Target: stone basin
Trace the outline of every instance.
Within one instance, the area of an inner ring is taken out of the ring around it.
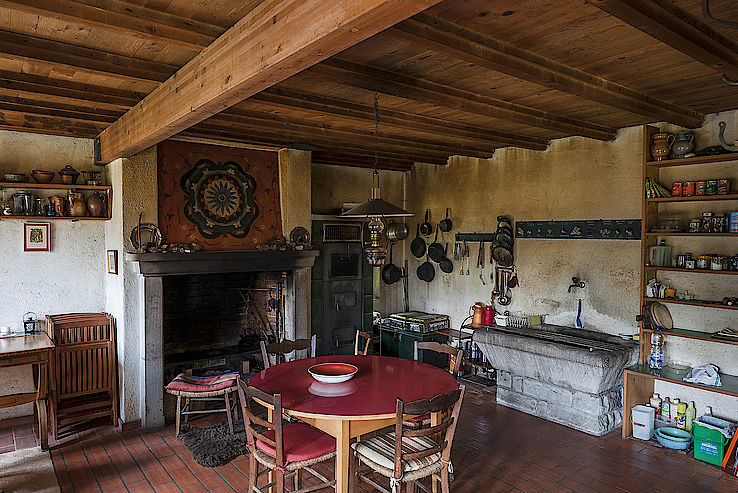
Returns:
[[[498,327],[475,330],[473,339],[498,373],[497,402],[504,405],[598,436],[620,426],[622,422],[622,390],[623,370],[637,361],[639,347],[636,343],[602,333],[575,328],[545,324],[526,328]]]

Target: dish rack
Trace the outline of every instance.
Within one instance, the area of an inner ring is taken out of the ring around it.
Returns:
[[[540,325],[543,323],[544,315],[517,311],[515,312],[510,312],[506,315],[507,319],[507,326],[520,328],[523,327],[527,327],[533,325]]]

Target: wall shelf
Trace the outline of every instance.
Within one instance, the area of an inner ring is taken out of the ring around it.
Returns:
[[[662,333],[666,336],[670,336],[689,339],[707,341],[732,345],[738,345],[738,337],[734,340],[713,337],[713,334],[686,329],[675,329],[662,329]],[[651,334],[655,330],[648,328],[643,328],[643,334]]]
[[[648,365],[636,365],[625,370],[626,378],[630,375],[651,380],[659,380],[678,384],[721,394],[738,397],[738,377],[721,373],[720,376],[722,383],[720,387],[689,383],[682,380],[687,372],[678,370],[665,366],[662,370],[652,373]],[[647,402],[653,392],[651,392],[643,402]]]
[[[27,189],[32,190],[36,189],[59,190],[92,190],[107,191],[112,189],[112,186],[104,185],[95,186],[91,185],[75,184],[76,185],[68,184],[54,183],[44,184],[25,182],[26,183],[10,182],[0,182],[0,189],[4,188],[11,189]]]
[[[729,275],[738,275],[738,271],[723,270],[719,271],[708,270],[700,269],[691,269],[671,267],[662,267],[648,266],[644,268],[648,271],[659,271],[678,272],[682,272],[700,274],[706,274]]]
[[[667,197],[646,198],[647,202],[661,203],[662,202],[684,202],[707,201],[723,201],[738,200],[738,193],[730,193],[732,194],[714,195],[687,196]]]
[[[728,154],[723,154],[707,156],[698,156],[689,158],[675,159],[670,159],[659,161],[648,161],[644,164],[649,167],[666,167],[690,165],[701,164],[707,164],[731,161],[738,161],[738,153],[726,153]]]
[[[734,310],[738,310],[738,306],[734,305],[732,306],[728,305],[724,305],[719,302],[713,302],[702,300],[688,301],[684,300],[674,299],[656,298],[644,297],[644,301],[651,302],[658,302],[672,304],[676,304],[693,306],[714,308]]]
[[[79,217],[63,216],[28,216],[12,215],[8,216],[0,215],[0,220],[10,220],[14,219],[19,220],[26,220],[44,222],[49,220],[53,221],[57,220],[80,221],[78,220],[87,221],[106,221],[110,219],[109,217],[97,217],[83,216]]]

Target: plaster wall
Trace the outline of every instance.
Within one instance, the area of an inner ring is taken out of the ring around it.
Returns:
[[[51,252],[23,252],[23,220],[0,219],[0,277],[2,284],[3,299],[0,305],[0,325],[9,325],[13,330],[22,331],[22,317],[25,312],[32,311],[41,319],[47,314],[83,311],[102,311],[106,308],[103,295],[106,268],[105,259],[105,223],[101,221],[51,221]],[[94,167],[92,140],[5,131],[0,131],[0,172],[18,172],[29,173],[34,169],[57,171],[69,163],[78,170],[88,170]],[[2,369],[0,394],[33,391],[31,366]],[[0,420],[33,413],[29,404],[0,410]]]

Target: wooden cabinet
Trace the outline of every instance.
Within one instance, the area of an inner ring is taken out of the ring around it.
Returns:
[[[722,294],[714,292],[694,293],[698,296],[695,300],[651,298],[646,296],[646,286],[650,280],[674,273],[686,276],[701,276],[707,279],[722,278],[738,279],[734,277],[738,272],[725,270],[721,271],[654,266],[648,265],[650,247],[656,245],[660,239],[688,239],[690,247],[699,250],[692,252],[693,256],[712,251],[717,242],[723,242],[721,247],[725,248],[725,241],[732,248],[731,255],[738,253],[738,234],[726,232],[701,232],[697,233],[656,231],[660,216],[676,208],[672,204],[678,204],[686,211],[696,211],[696,207],[689,208],[688,204],[704,205],[706,210],[715,210],[723,213],[738,209],[738,194],[648,198],[644,192],[642,206],[641,294],[641,305],[656,301],[670,305],[679,305],[688,309],[733,311],[734,328],[738,327],[738,306],[721,305]],[[650,337],[652,330],[641,323],[639,365],[626,369],[624,380],[622,437],[631,436],[632,428],[630,410],[634,405],[647,403],[654,390],[654,381],[659,380],[730,396],[738,400],[738,377],[721,373],[723,387],[712,387],[690,384],[683,381],[684,372],[667,367],[658,372],[652,372],[648,366],[648,356],[651,350]],[[738,154],[729,154],[657,161],[650,160],[651,137],[659,129],[646,125],[643,134],[643,189],[648,177],[668,189],[673,181],[713,179],[715,170],[704,169],[720,162],[719,172],[731,180],[734,191],[738,184]],[[717,339],[711,335],[722,327],[684,327],[664,331],[667,347],[671,338],[683,338],[702,341],[728,346],[732,349],[738,349],[738,341]],[[680,286],[675,285],[677,292],[681,291]]]

